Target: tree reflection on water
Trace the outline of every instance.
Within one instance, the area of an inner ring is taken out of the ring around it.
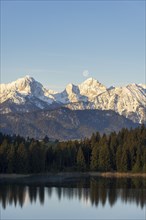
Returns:
[[[0,202],[2,205],[3,209],[5,209],[8,203],[9,205],[14,204],[15,206],[19,205],[21,208],[25,203],[27,199],[31,203],[35,203],[37,199],[43,205],[45,201],[45,197],[51,198],[54,190],[59,200],[66,198],[70,200],[76,198],[77,198],[86,202],[90,201],[91,205],[97,206],[100,204],[105,205],[106,201],[108,201],[111,207],[116,203],[117,199],[121,199],[122,203],[135,203],[143,208],[146,203],[146,180],[142,178],[123,178],[119,179],[113,178],[92,178],[88,179],[84,179],[73,181],[54,183],[56,184],[26,184],[28,185],[22,184],[0,184]]]

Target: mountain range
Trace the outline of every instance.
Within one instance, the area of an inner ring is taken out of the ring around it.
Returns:
[[[46,88],[40,83],[30,76],[25,76],[25,77],[8,84],[0,84],[0,98],[1,130],[6,133],[22,133],[24,137],[30,134],[38,138],[42,138],[46,134],[51,134],[51,137],[63,139],[75,138],[79,138],[90,135],[92,131],[98,130],[102,132],[109,132],[113,130],[118,130],[123,127],[133,127],[146,122],[146,85],[142,84],[131,84],[121,87],[114,87],[112,86],[108,88],[95,79],[89,78],[79,85],[69,84],[66,87],[62,92],[56,92]],[[57,137],[57,128],[61,128],[60,133]],[[67,122],[63,121],[63,118],[66,118]],[[37,115],[36,120],[34,114]],[[19,128],[23,126],[23,129]]]

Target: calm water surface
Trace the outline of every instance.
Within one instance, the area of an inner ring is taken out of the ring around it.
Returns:
[[[52,184],[16,184],[0,184],[0,195],[1,219],[71,219],[132,219],[141,219],[146,220],[146,179],[126,178],[128,179],[104,178],[89,178],[87,179],[83,179],[72,181],[61,182]]]

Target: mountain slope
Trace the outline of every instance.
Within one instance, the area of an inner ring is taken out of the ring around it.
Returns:
[[[90,137],[93,132],[99,131],[102,133],[109,133],[112,131],[118,131],[124,127],[127,128],[139,126],[123,116],[121,116],[113,111],[89,110],[77,110],[73,111],[66,108],[57,108],[59,109],[45,111],[41,110],[36,112],[26,113],[10,113],[1,115],[0,122],[1,120],[0,127],[1,132],[8,134],[18,134],[25,137],[29,136],[30,137],[41,139],[47,135],[51,138],[59,139],[63,140],[72,139],[79,139],[85,137]]]

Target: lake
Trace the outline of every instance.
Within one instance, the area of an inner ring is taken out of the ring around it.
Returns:
[[[142,178],[114,178],[92,177],[90,178],[83,178],[71,179],[67,181],[62,181],[51,183],[39,183],[35,182],[27,183],[0,183],[0,199],[1,219],[40,219],[111,219],[129,219],[133,220],[146,219],[146,179]]]

